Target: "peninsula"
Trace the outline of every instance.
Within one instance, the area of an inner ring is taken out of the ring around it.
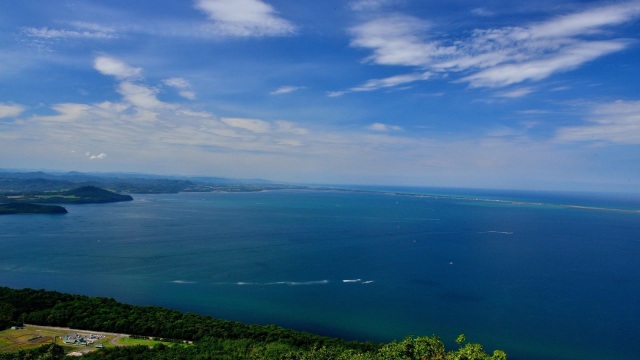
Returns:
[[[81,204],[106,203],[128,201],[134,200],[130,195],[123,195],[94,186],[83,186],[72,190],[60,191],[24,192],[0,195],[0,201],[11,203],[26,203],[49,204]]]
[[[0,215],[17,214],[65,214],[69,212],[63,207],[55,205],[45,205],[26,203],[9,203],[7,204],[0,204]]]

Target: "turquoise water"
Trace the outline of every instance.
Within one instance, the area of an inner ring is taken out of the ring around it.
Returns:
[[[26,215],[0,217],[0,285],[49,289],[82,294],[108,296],[127,303],[162,306],[252,323],[269,323],[351,339],[388,341],[410,335],[439,335],[450,347],[459,333],[491,350],[501,347],[514,359],[636,359],[640,349],[640,262],[640,213],[559,207],[557,203],[619,208],[640,208],[640,202],[629,198],[531,193],[464,193],[469,198],[509,199],[529,204],[337,191],[274,191],[254,193],[199,193],[156,195],[135,195],[132,203],[66,206],[70,213],[64,216]],[[410,193],[421,189],[401,189]]]

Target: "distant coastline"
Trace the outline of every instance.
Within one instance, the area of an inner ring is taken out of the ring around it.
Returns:
[[[639,214],[640,210],[640,203],[631,203],[629,208],[613,206],[572,203],[575,198],[568,197],[562,203],[541,201],[534,197],[538,193],[530,191],[524,199],[514,199],[505,191],[470,189],[467,196],[464,189],[409,188],[405,191],[389,186],[311,185],[278,183],[260,179],[232,179],[213,177],[165,177],[152,175],[130,174],[87,174],[75,172],[63,173],[28,172],[8,172],[0,170],[0,202],[8,203],[15,202],[58,204],[72,204],[103,203],[123,201],[131,201],[133,197],[125,194],[160,194],[198,192],[240,193],[279,190],[342,191],[346,192],[386,194],[392,196],[419,197],[425,198],[483,202],[517,206],[547,206],[561,208],[600,211],[612,211]],[[496,193],[494,199],[492,192]]]

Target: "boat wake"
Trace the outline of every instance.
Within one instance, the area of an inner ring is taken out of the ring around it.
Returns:
[[[266,282],[247,282],[225,283],[221,283],[221,285],[227,285],[232,284],[230,285],[247,286],[273,286],[278,285],[295,286],[314,285],[318,285],[327,284],[331,281],[327,280],[318,280],[314,281],[300,281],[302,282],[294,281],[288,281]]]
[[[194,281],[179,280],[170,281],[173,283],[178,284],[192,284],[196,282]]]
[[[364,280],[357,278],[359,279],[345,279],[341,281],[344,283],[354,283],[369,284],[375,282],[372,280],[368,280],[362,281]]]

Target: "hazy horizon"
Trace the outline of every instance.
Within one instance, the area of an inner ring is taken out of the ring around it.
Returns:
[[[630,201],[640,200],[640,191],[626,191],[618,189],[602,190],[560,189],[516,188],[460,186],[430,186],[409,184],[405,185],[366,183],[334,183],[300,182],[281,181],[265,178],[238,178],[221,175],[198,175],[172,174],[146,173],[142,172],[94,171],[61,170],[42,168],[37,169],[11,168],[0,168],[0,172],[31,173],[41,172],[49,175],[62,176],[73,173],[99,177],[124,176],[126,181],[126,176],[157,179],[177,179],[194,180],[207,178],[212,179],[222,179],[231,182],[235,181],[248,183],[255,181],[276,184],[299,186],[336,188],[345,190],[350,189],[372,191],[396,191],[400,192],[404,190],[426,191],[430,190],[439,191],[451,190],[456,191],[462,191],[481,192],[474,195],[480,195],[484,191],[502,193],[521,192],[536,194],[550,193],[561,194],[586,194],[618,197],[619,196],[632,196],[626,199]],[[441,194],[437,191],[434,195]]]

